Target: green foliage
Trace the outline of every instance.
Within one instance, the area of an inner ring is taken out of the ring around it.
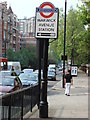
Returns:
[[[14,53],[12,48],[9,48],[7,52],[7,55],[8,61],[12,61],[10,60],[14,61],[15,59],[15,53]]]
[[[54,40],[52,43],[50,40],[49,47],[49,53],[48,58],[50,63],[58,63],[58,59],[59,57],[57,53],[57,40]]]
[[[83,13],[82,17],[85,21],[84,25],[85,24],[86,24],[90,23],[90,0],[85,1],[83,0],[81,1],[85,4],[80,8],[82,15]]]
[[[78,6],[78,10],[75,10],[71,7],[69,11],[68,12],[66,19],[66,33],[65,48],[65,52],[66,54],[68,59],[71,59],[72,57],[72,50],[74,51],[73,54],[73,58],[74,64],[81,65],[83,62],[84,64],[88,63],[88,57],[90,56],[89,53],[90,49],[89,44],[90,46],[90,39],[89,41],[90,35],[90,28],[89,30],[90,26],[89,19],[88,20],[89,16],[88,15],[90,14],[87,10],[86,6],[84,5],[83,5],[79,8]],[[63,55],[64,45],[64,16],[63,11],[64,10],[60,9],[59,14],[59,23],[58,40],[59,41],[55,42],[52,43],[56,45],[50,45],[50,49],[54,48],[53,51],[53,55],[54,53],[54,49],[57,55],[61,60],[61,55]],[[85,26],[86,25],[87,25],[88,23],[88,28],[86,31]],[[88,6],[90,5],[89,3]],[[56,47],[53,47],[54,46]]]
[[[13,52],[13,51],[10,47],[8,50],[7,55],[8,61],[20,61],[22,68],[29,68],[27,67],[36,68],[37,66],[37,62],[36,51],[36,47],[31,46],[26,48],[25,48],[20,51],[15,52],[17,53]]]

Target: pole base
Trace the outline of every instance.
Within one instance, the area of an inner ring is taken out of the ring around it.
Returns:
[[[39,113],[39,117],[42,118],[48,118],[48,103],[43,101],[41,101],[40,104]]]

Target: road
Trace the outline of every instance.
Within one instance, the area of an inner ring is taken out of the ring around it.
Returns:
[[[56,84],[62,79],[62,75],[61,74],[57,74],[59,75],[56,75],[56,81],[52,81],[48,80],[48,89],[47,87],[48,91],[49,92],[52,88],[55,84]]]

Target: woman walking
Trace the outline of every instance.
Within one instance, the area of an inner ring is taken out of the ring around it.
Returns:
[[[70,96],[70,90],[72,83],[73,85],[73,80],[71,75],[71,71],[69,69],[67,73],[68,74],[66,74],[64,79],[65,85],[65,95]]]

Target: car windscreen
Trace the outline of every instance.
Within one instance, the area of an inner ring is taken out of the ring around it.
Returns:
[[[0,75],[5,76],[11,76],[11,72],[9,71],[4,71],[0,73],[2,74]]]
[[[37,76],[34,74],[32,74],[28,73],[30,74],[24,73],[23,73],[19,75],[19,77],[21,80],[25,80],[24,79],[29,81],[31,80],[35,81],[33,80],[37,80]]]
[[[48,75],[55,75],[55,73],[51,71],[48,71]]]
[[[1,78],[0,81],[0,85],[3,86],[14,86],[14,79],[12,78]]]

